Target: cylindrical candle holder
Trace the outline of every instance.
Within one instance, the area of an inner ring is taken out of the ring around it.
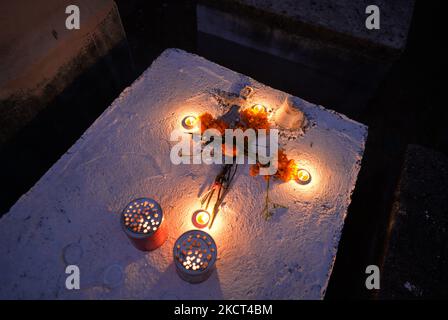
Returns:
[[[121,217],[121,224],[125,233],[136,248],[143,251],[151,251],[156,249],[164,243],[167,237],[167,232],[164,224],[163,213],[161,207],[155,200],[148,198],[140,198],[132,201],[124,208]]]
[[[207,233],[200,230],[190,230],[181,235],[176,241],[174,245],[173,254],[175,264],[178,275],[184,280],[190,283],[199,283],[208,279],[215,268],[215,264],[217,257],[217,249],[214,239]]]

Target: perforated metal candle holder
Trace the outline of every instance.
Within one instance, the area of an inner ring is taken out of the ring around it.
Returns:
[[[161,246],[165,241],[167,237],[166,228],[164,224],[163,213],[161,207],[155,200],[148,198],[141,198],[131,201],[124,209],[121,216],[121,224],[125,233],[136,248],[143,251],[149,251],[154,250]]]
[[[190,230],[181,235],[175,242],[173,251],[174,263],[175,263],[177,272],[182,279],[191,283],[199,283],[208,279],[215,268],[215,264],[217,257],[217,249],[214,239],[207,233],[200,230]]]

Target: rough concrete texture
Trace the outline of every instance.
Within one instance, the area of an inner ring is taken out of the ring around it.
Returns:
[[[4,142],[31,120],[58,94],[64,90],[76,77],[115,47],[125,40],[125,36],[116,7],[112,0],[87,1],[52,0],[41,3],[30,11],[30,1],[17,1],[1,2],[0,7],[1,16],[0,25],[2,32],[0,39],[0,98],[0,144]],[[79,5],[80,11],[80,30],[66,30],[65,21],[68,16],[65,12],[66,7],[71,4]]]
[[[388,246],[381,274],[381,289],[378,296],[383,299],[411,299],[448,298],[448,293],[448,243],[447,239],[448,233],[448,195],[446,191],[448,187],[448,156],[417,145],[409,145],[406,154],[403,169],[398,187],[390,225]]]
[[[247,164],[240,167],[233,185],[209,233],[214,237],[218,247],[217,269],[207,281],[194,285],[182,281],[176,274],[172,259],[172,244],[183,232],[193,228],[190,214],[201,205],[197,195],[211,183],[220,169],[220,165],[173,165],[169,156],[173,142],[168,141],[172,130],[181,128],[181,120],[187,115],[208,111],[216,115],[224,111],[210,92],[216,89],[237,93],[245,85],[251,85],[256,91],[247,104],[260,103],[277,110],[289,95],[199,57],[176,49],[168,49],[131,86],[127,88],[78,141],[0,221],[0,298],[110,299],[115,298],[157,299],[323,299],[332,269],[345,217],[360,166],[368,128],[335,112],[294,97],[294,99],[311,124],[303,135],[286,143],[284,147],[288,155],[310,171],[312,179],[309,185],[300,185],[293,181],[286,183],[272,183],[270,192],[272,200],[289,208],[275,213],[271,220],[265,221],[262,216],[265,183],[262,177],[249,177]],[[168,241],[156,251],[146,253],[137,251],[120,228],[119,214],[128,201],[143,196],[154,198],[161,204],[169,231]],[[81,271],[81,290],[65,290],[65,267],[68,262],[77,264]]]
[[[322,29],[329,30],[335,33],[367,41],[374,44],[400,50],[404,49],[413,12],[414,0],[409,0],[390,1],[384,0],[379,1],[361,0],[352,1],[346,0],[342,1],[326,0],[303,0],[299,1],[283,0],[225,0],[224,4],[238,4],[287,19],[317,27]],[[380,30],[368,30],[365,26],[365,22],[367,15],[365,12],[367,5],[377,5],[380,9],[381,15],[381,26]],[[213,0],[209,2],[217,2]]]

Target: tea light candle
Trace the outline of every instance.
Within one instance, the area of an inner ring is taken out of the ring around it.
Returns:
[[[210,214],[208,211],[204,210],[201,209],[194,212],[192,218],[192,222],[194,226],[201,229],[206,227],[208,224],[210,220]]]
[[[126,206],[121,215],[121,224],[125,233],[136,248],[143,251],[150,251],[158,248],[164,243],[167,237],[167,233],[164,224],[163,213],[161,207],[155,200],[148,198],[140,198],[132,201]]]
[[[305,169],[298,169],[297,172],[297,179],[296,181],[300,184],[305,185],[311,182],[311,176],[309,172]]]
[[[252,106],[252,109],[255,113],[266,112],[266,107],[264,105],[260,104],[256,104]]]
[[[175,242],[173,250],[173,256],[177,272],[182,279],[191,283],[197,283],[202,282],[209,278],[215,268],[215,264],[217,257],[217,247],[212,237],[206,232],[199,230],[190,230],[181,235]]]
[[[190,130],[196,128],[198,120],[195,116],[186,116],[182,121],[182,125],[185,129]]]

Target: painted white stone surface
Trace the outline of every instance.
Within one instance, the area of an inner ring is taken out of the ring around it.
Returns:
[[[180,127],[181,119],[187,114],[208,111],[218,114],[218,103],[208,92],[216,88],[237,93],[244,84],[250,84],[256,91],[253,100],[277,109],[288,95],[197,56],[172,48],[164,52],[141,77],[125,90],[70,149],[40,180],[31,190],[22,197],[0,221],[0,298],[75,299],[115,299],[125,298],[150,299],[323,299],[332,269],[347,209],[360,167],[368,127],[329,110],[303,101],[302,108],[312,125],[303,136],[287,144],[286,152],[311,172],[313,181],[305,187],[294,182],[272,184],[271,199],[288,206],[288,210],[278,211],[270,221],[265,221],[261,214],[266,182],[260,177],[249,177],[248,166],[240,167],[232,189],[229,193],[210,233],[218,245],[217,270],[206,282],[194,285],[184,282],[177,276],[172,259],[172,247],[175,239],[185,231],[192,229],[191,214],[199,205],[198,195],[214,178],[221,166],[215,165],[173,165],[170,161],[170,132]],[[119,213],[130,200],[143,196],[154,198],[162,205],[169,230],[168,241],[154,252],[141,252],[134,248],[120,228]],[[81,273],[81,289],[69,291],[65,287],[65,261],[79,266]]]

